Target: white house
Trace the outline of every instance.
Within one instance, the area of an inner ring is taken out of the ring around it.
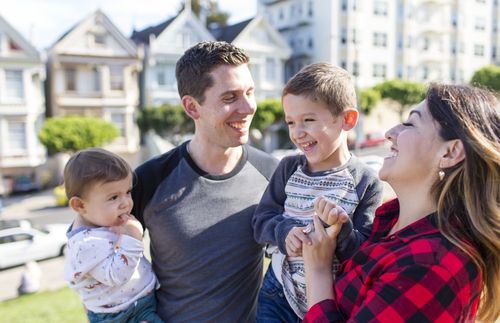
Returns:
[[[37,135],[43,123],[45,110],[45,104],[42,85],[45,78],[45,71],[40,55],[34,47],[0,15],[0,195],[9,192],[15,182],[22,176],[26,184],[38,183],[37,168],[46,162],[46,153],[45,149],[38,140]]]
[[[177,61],[187,49],[201,41],[223,40],[232,43],[246,51],[252,60],[250,66],[256,87],[255,91],[257,100],[269,97],[279,97],[283,86],[284,74],[284,61],[290,56],[291,50],[279,33],[261,16],[226,27],[210,30],[194,15],[188,6],[176,16],[158,25],[147,28],[141,31],[134,31],[131,37],[138,45],[145,47],[144,72],[142,87],[143,98],[142,106],[158,106],[164,103],[176,104],[180,103],[175,76],[175,66]]]
[[[136,122],[139,99],[138,79],[141,68],[140,54],[134,43],[124,36],[103,12],[97,10],[81,21],[57,40],[53,46],[49,49],[47,67],[48,91],[48,116],[60,116],[77,115],[101,118],[114,124],[119,129],[119,138],[106,148],[118,153],[135,153],[139,147],[139,134]]]
[[[144,48],[144,60],[143,73],[141,85],[141,92],[142,96],[141,101],[141,106],[158,106],[164,103],[176,104],[180,102],[175,75],[175,68],[177,60],[181,57],[186,50],[202,40],[216,40],[195,15],[191,11],[190,6],[186,6],[179,14],[155,26],[149,27],[140,31],[134,31],[131,37],[134,42],[139,46]]]

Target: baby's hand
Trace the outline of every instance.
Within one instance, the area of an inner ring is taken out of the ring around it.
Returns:
[[[304,232],[304,227],[293,227],[288,234],[285,240],[287,255],[293,257],[297,257],[302,255],[302,243],[311,244],[311,240],[309,236]]]
[[[140,222],[132,215],[128,215],[127,219],[125,219],[124,223],[118,226],[114,226],[110,228],[114,233],[119,234],[123,234],[128,235],[138,240],[142,241],[143,237],[143,228]]]
[[[345,210],[341,207],[322,196],[317,198],[314,202],[314,209],[319,218],[325,223],[330,226],[335,224],[339,221],[343,223],[348,220],[348,216]]]

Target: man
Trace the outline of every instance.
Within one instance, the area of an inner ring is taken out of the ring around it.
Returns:
[[[159,315],[167,322],[254,322],[257,296],[262,276],[262,246],[254,242],[251,223],[253,212],[277,164],[274,158],[247,145],[250,124],[256,109],[253,81],[248,66],[249,58],[241,49],[224,42],[202,42],[187,50],[177,63],[176,74],[181,101],[185,111],[195,122],[195,133],[193,139],[168,152],[145,163],[136,169],[137,179],[133,190],[134,208],[133,213],[150,232],[152,263],[161,285],[157,293]]]

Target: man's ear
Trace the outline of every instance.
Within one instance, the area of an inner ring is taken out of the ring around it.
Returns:
[[[452,167],[456,165],[465,159],[465,151],[464,146],[462,141],[458,139],[453,139],[455,140],[450,140],[445,143],[445,151],[441,159],[439,164],[440,168],[444,169]]]
[[[352,129],[356,126],[358,120],[359,112],[355,109],[353,108],[349,108],[343,111],[343,123],[342,128],[344,131],[348,131]]]
[[[198,119],[200,117],[198,109],[199,105],[197,101],[194,97],[187,95],[186,95],[182,97],[181,102],[183,107],[186,114],[194,120]]]
[[[74,196],[73,198],[72,196],[68,202],[68,205],[76,212],[79,214],[83,214],[85,212],[85,208],[83,200],[81,198]]]

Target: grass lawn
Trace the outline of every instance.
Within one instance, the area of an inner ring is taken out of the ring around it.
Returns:
[[[30,295],[26,295],[13,299],[0,302],[0,322],[19,323],[81,323],[88,322],[78,295],[67,287],[56,291],[48,291]]]
[[[26,295],[13,299],[0,302],[0,321],[12,323],[83,323],[88,322],[78,295],[69,288],[64,288],[54,291],[46,291],[30,295]],[[268,258],[264,258],[264,274],[270,262]]]

